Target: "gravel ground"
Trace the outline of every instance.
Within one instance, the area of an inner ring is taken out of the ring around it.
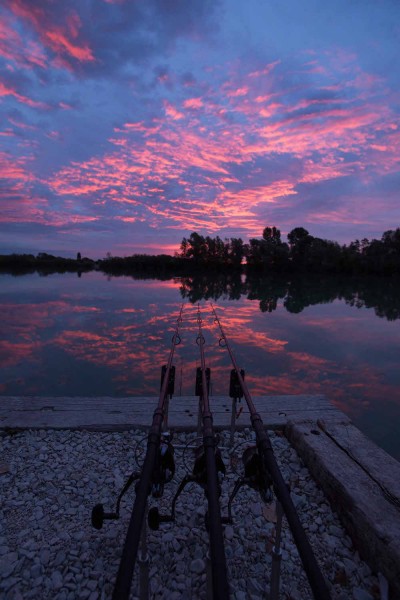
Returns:
[[[111,595],[133,502],[134,490],[128,492],[121,503],[121,518],[117,521],[107,521],[100,531],[92,529],[90,517],[93,505],[102,502],[107,510],[111,510],[127,476],[137,469],[135,460],[141,458],[145,444],[143,430],[111,433],[41,430],[2,435],[0,441],[2,448],[0,528],[0,596],[6,600],[29,599],[47,600],[108,599]],[[285,480],[290,486],[293,500],[331,591],[333,600],[375,600],[379,598],[378,580],[360,559],[325,498],[288,442],[279,432],[270,432],[273,448]],[[151,599],[206,599],[206,560],[208,538],[204,525],[206,502],[203,490],[191,483],[178,501],[176,524],[162,524],[159,531],[150,531],[148,538]],[[225,526],[225,546],[231,595],[234,600],[268,598],[272,546],[275,532],[273,505],[265,505],[254,490],[242,488],[234,503],[234,524]],[[281,599],[306,600],[312,596],[298,553],[284,518],[282,538]],[[165,487],[165,494],[158,504],[161,512],[169,512],[172,498],[178,483],[194,463],[192,450],[175,447],[176,471],[173,481]],[[222,452],[227,474],[223,482],[221,502],[225,515],[228,496],[237,477],[228,449],[229,433],[221,433],[220,446],[226,447]],[[254,439],[251,431],[236,433],[233,456],[239,456]],[[195,433],[175,435],[173,445],[183,446],[195,440]],[[136,569],[131,597],[138,596],[138,578]]]

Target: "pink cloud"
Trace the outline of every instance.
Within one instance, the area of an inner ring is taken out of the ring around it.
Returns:
[[[21,129],[32,131],[36,131],[37,129],[37,127],[32,125],[30,125],[21,121],[19,121],[11,117],[9,117],[8,120],[10,123],[17,127]]]
[[[11,96],[15,98],[20,102],[34,108],[45,109],[49,107],[45,103],[33,100],[17,92],[13,87],[9,86],[4,83],[0,81],[0,97]]]
[[[166,101],[164,102],[165,112],[166,116],[170,117],[174,120],[179,120],[184,118],[184,114],[183,113],[178,111],[174,106]]]
[[[48,199],[32,192],[33,186],[37,179],[27,168],[30,159],[23,157],[16,158],[5,152],[0,152],[0,197],[2,209],[1,218],[1,223],[16,223],[21,222],[40,223],[56,227],[72,224],[81,224],[96,221],[99,217],[91,215],[77,214],[70,210],[66,204],[65,209],[51,210]]]
[[[234,98],[244,96],[248,95],[249,89],[246,85],[235,90],[228,91],[227,94],[228,97]]]
[[[12,18],[4,16],[0,23],[0,55],[8,61],[12,61],[22,68],[30,68],[34,65],[39,66],[43,68],[47,67],[47,58],[40,45],[33,41],[28,39],[23,40],[16,30],[16,24]]]
[[[78,39],[81,26],[80,18],[76,12],[72,11],[65,15],[65,22],[63,26],[49,22],[48,16],[40,6],[21,0],[10,0],[9,5],[11,10],[16,17],[23,19],[29,22],[39,36],[43,45],[53,51],[58,56],[60,66],[70,66],[68,62],[62,62],[64,57],[73,58],[81,62],[94,61],[95,58],[89,44]]]
[[[94,57],[90,48],[88,45],[80,46],[71,42],[62,30],[57,28],[52,31],[48,31],[44,34],[44,38],[48,41],[48,44],[56,54],[61,54],[65,53],[80,61],[93,61]]]
[[[250,72],[248,76],[248,77],[253,78],[258,78],[266,76],[267,76],[281,63],[280,59],[269,64],[264,68],[260,70]]]
[[[114,127],[113,134],[108,140],[110,147],[82,162],[74,161],[53,173],[46,182],[51,191],[66,202],[72,199],[89,205],[96,215],[96,206],[113,206],[114,219],[127,223],[147,222],[148,226],[178,229],[206,229],[211,232],[233,226],[243,234],[258,235],[260,228],[260,213],[269,211],[271,205],[287,207],[291,197],[297,196],[296,202],[302,202],[299,184],[312,184],[356,174],[362,180],[371,172],[386,173],[397,168],[400,143],[396,116],[378,94],[364,101],[365,86],[370,85],[369,77],[353,77],[350,67],[348,80],[333,86],[334,90],[325,85],[317,89],[313,86],[295,90],[296,100],[289,103],[287,98],[294,92],[275,83],[273,68],[266,68],[265,73],[253,72],[235,79],[235,75],[218,86],[211,86],[200,96],[178,98],[174,104],[165,100],[161,103],[159,114],[150,120],[124,121]],[[312,223],[329,217],[338,222],[344,222],[350,215],[340,209],[330,210],[317,209],[306,217]],[[282,155],[289,157],[297,167],[284,174],[268,171],[268,164]],[[81,21],[73,17],[65,27],[69,40],[74,41],[79,34]],[[356,93],[349,95],[345,85],[351,80]],[[84,214],[82,222],[102,217]],[[67,222],[67,207],[65,213],[61,212],[60,223]],[[6,88],[4,93],[16,97],[17,92]]]
[[[32,180],[32,176],[25,168],[26,159],[20,158],[16,158],[5,152],[0,152],[0,179],[7,180],[11,180],[22,189],[23,185],[31,181]]]
[[[203,107],[203,102],[201,98],[192,98],[185,100],[183,103],[184,108],[187,108],[198,109],[202,107]]]

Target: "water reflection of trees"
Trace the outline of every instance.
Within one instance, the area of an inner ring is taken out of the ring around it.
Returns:
[[[259,307],[262,312],[271,312],[277,308],[279,299],[283,299],[287,293],[288,283],[287,279],[278,277],[270,278],[262,278],[251,272],[246,279],[244,292],[249,300],[259,300]]]
[[[198,275],[190,277],[184,277],[181,279],[180,292],[182,297],[193,303],[203,300],[216,300],[220,298],[232,300],[238,300],[244,292],[241,273],[237,271],[233,271],[226,274],[221,274],[217,276]]]
[[[357,278],[351,277],[273,277],[265,278],[249,273],[246,278],[237,273],[230,273],[223,275],[213,276],[198,275],[181,279],[180,292],[182,297],[193,303],[203,300],[210,300],[227,299],[232,300],[239,299],[244,296],[251,300],[258,300],[261,312],[271,312],[277,309],[280,300],[287,311],[293,313],[299,313],[309,306],[332,302],[337,299],[343,300],[348,304],[357,308],[372,308],[377,316],[391,320],[400,319],[400,305],[398,299],[400,295],[400,282],[399,278],[361,277]]]

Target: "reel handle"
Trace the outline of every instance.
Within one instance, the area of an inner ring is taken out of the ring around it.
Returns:
[[[173,515],[161,515],[159,512],[158,507],[152,507],[148,513],[148,524],[150,529],[155,530],[159,529],[161,523],[173,522],[174,519]]]
[[[92,510],[91,519],[92,526],[97,529],[100,530],[103,526],[105,520],[114,520],[119,518],[119,514],[115,512],[106,513],[102,504],[96,504]]]

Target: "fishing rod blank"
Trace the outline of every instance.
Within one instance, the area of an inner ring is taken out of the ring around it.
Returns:
[[[178,317],[175,332],[172,339],[172,343],[156,410],[154,411],[152,423],[148,437],[147,449],[142,469],[136,488],[136,494],[117,576],[112,598],[114,600],[128,600],[143,525],[147,503],[147,499],[151,491],[153,475],[157,460],[160,447],[162,425],[164,417],[165,402],[167,395],[175,346],[181,342],[179,334],[179,327],[182,320],[183,303]]]
[[[216,456],[216,442],[214,434],[212,415],[209,404],[207,373],[205,365],[204,348],[205,340],[202,331],[200,310],[198,305],[198,312],[197,316],[199,333],[196,341],[200,350],[202,383],[200,400],[202,409],[203,431],[203,445],[205,456],[207,480],[206,494],[208,502],[208,521],[210,544],[210,554],[212,573],[213,598],[220,600],[229,599],[229,588],[227,578],[226,563],[221,516],[219,500],[220,488]]]
[[[273,482],[275,493],[284,510],[287,519],[313,593],[316,600],[330,600],[330,594],[307,537],[299,519],[288,489],[279,468],[274,455],[270,439],[265,429],[262,419],[256,410],[248,389],[232,351],[220,321],[212,304],[211,303],[212,312],[216,323],[219,327],[221,334],[219,345],[227,349],[247,403],[251,418],[251,423],[256,435],[258,449],[263,458],[265,466]]]

